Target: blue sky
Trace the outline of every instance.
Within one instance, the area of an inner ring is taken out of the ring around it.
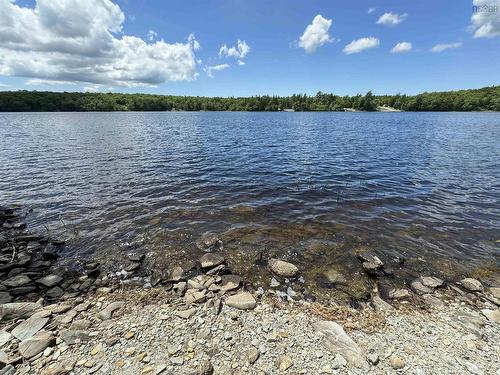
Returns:
[[[137,92],[184,95],[223,96],[246,96],[258,94],[279,94],[331,92],[343,95],[361,93],[371,90],[378,94],[403,92],[411,94],[428,91],[474,88],[500,84],[500,72],[491,62],[500,61],[500,0],[474,0],[474,5],[491,7],[473,15],[473,2],[464,0],[416,1],[358,1],[354,2],[298,0],[172,0],[168,1],[96,0],[81,1],[63,0],[15,1],[0,0],[0,24],[10,26],[0,31],[0,89]],[[397,43],[403,43],[398,53],[391,52]]]

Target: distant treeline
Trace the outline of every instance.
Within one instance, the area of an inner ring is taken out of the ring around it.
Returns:
[[[203,97],[139,94],[99,93],[47,92],[31,91],[16,91],[0,92],[0,111],[177,111],[279,111],[283,110],[306,111],[342,111],[350,109],[368,111],[374,111],[381,107],[391,107],[395,109],[406,111],[500,111],[500,86],[494,86],[477,89],[444,92],[424,93],[412,96],[400,94],[394,95],[373,95],[371,91],[364,95],[348,96],[341,96],[319,92],[313,96],[299,94],[285,97],[277,96],[229,97]]]

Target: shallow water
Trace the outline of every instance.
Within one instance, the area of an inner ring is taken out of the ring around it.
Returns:
[[[135,247],[139,251],[161,251],[170,255],[169,262],[181,255],[188,258],[200,255],[193,243],[206,231],[216,232],[224,241],[224,252],[245,264],[260,251],[292,259],[305,267],[320,269],[328,264],[347,263],[356,249],[369,248],[387,258],[404,257],[417,268],[435,268],[444,273],[452,273],[466,267],[498,266],[500,238],[500,115],[492,113],[197,113],[0,113],[0,202],[17,203],[34,208],[28,218],[29,224],[38,231],[62,235],[71,240],[64,256],[97,256],[115,260],[123,248]]]

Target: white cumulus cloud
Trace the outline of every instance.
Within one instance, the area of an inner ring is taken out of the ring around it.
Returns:
[[[311,24],[308,25],[300,38],[299,37],[298,46],[304,48],[306,53],[311,53],[315,52],[318,48],[326,43],[334,41],[329,34],[329,30],[332,24],[332,20],[324,18],[321,14],[317,14],[314,18]]]
[[[241,60],[245,58],[250,51],[251,50],[250,46],[245,42],[247,41],[238,40],[236,46],[229,47],[225,44],[219,48],[219,56],[222,57],[232,57]]]
[[[369,14],[373,13],[376,9],[377,8],[372,7],[368,9],[367,13]]]
[[[401,53],[408,52],[412,50],[412,43],[408,42],[399,42],[391,49],[391,53]]]
[[[207,66],[203,69],[206,73],[208,77],[213,78],[214,76],[214,72],[216,72],[224,70],[230,67],[230,65],[228,64],[218,64],[220,65]]]
[[[474,33],[474,38],[492,38],[500,36],[500,0],[473,0],[473,14],[471,17],[471,28]]]
[[[119,6],[108,0],[37,0],[33,8],[20,6],[9,0],[0,0],[0,75],[25,77],[42,81],[54,81],[85,84],[89,87],[93,85],[128,86],[153,86],[168,81],[192,80],[196,78],[196,60],[194,51],[199,44],[193,39],[184,43],[169,43],[162,41],[148,42],[138,37],[125,35],[122,28],[125,17]]]
[[[452,49],[460,47],[462,44],[461,42],[458,42],[454,43],[448,43],[438,44],[431,48],[431,51],[434,52],[442,52],[448,49]]]
[[[398,14],[390,12],[388,12],[379,17],[377,24],[380,24],[393,26],[399,24],[404,21],[407,17],[408,16],[406,13],[402,14]]]
[[[350,54],[358,53],[364,51],[364,50],[373,48],[378,47],[380,44],[380,40],[374,37],[364,37],[366,38],[361,38],[353,41],[345,46],[343,50],[344,53],[349,55]]]

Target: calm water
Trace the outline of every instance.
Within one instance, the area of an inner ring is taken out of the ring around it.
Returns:
[[[212,231],[224,238],[224,252],[243,262],[259,251],[286,256],[309,267],[350,259],[357,248],[369,247],[386,257],[402,256],[420,268],[440,267],[444,273],[462,267],[499,264],[500,226],[500,115],[492,113],[107,113],[4,113],[0,115],[0,202],[17,203],[34,208],[27,221],[37,230],[60,234],[71,240],[65,254],[117,259],[122,249],[134,248],[140,251],[187,257],[200,255],[194,244],[203,232]]]

